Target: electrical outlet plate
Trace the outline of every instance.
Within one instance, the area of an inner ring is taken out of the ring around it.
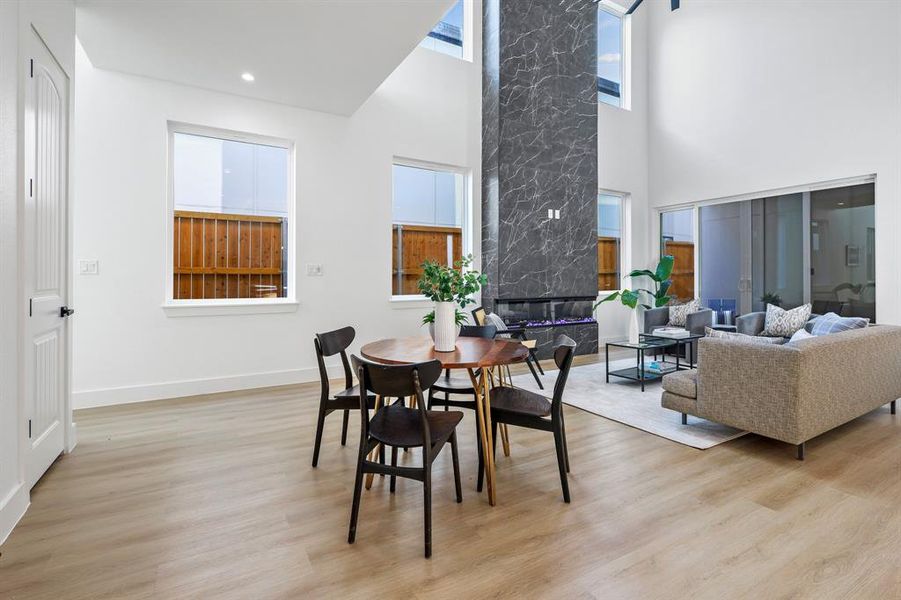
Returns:
[[[323,276],[323,268],[321,264],[307,264],[307,276]]]
[[[78,270],[79,274],[84,275],[99,275],[99,261],[93,260],[80,259],[78,262]]]

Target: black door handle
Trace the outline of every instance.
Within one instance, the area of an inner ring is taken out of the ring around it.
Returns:
[[[61,306],[59,314],[60,318],[65,318],[75,313],[75,310],[70,308],[66,306]]]

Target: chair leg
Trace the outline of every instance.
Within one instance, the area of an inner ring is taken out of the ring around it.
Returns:
[[[344,446],[346,445],[347,432],[349,419],[349,410],[343,410],[343,419],[341,441],[341,445]]]
[[[321,401],[318,415],[316,437],[315,435],[314,449],[312,461],[312,467],[317,467],[324,425],[326,414],[326,409],[324,401]]]
[[[805,458],[805,444],[803,441],[802,443],[797,445],[797,460],[803,461]]]
[[[558,463],[564,500],[565,503],[570,503],[570,495],[567,476],[567,471],[565,461],[565,451],[563,445],[562,431],[559,426],[554,428],[555,445],[558,459]]]
[[[363,462],[365,459],[365,455],[363,451],[363,447],[361,447],[358,457],[356,474],[354,488],[351,516],[348,535],[348,543],[353,544],[355,539],[363,482]]]
[[[462,490],[459,465],[456,431],[454,431],[450,437],[450,441],[455,482],[456,500],[458,503],[462,503]]]
[[[397,459],[398,451],[396,446],[392,446],[391,451],[391,466],[396,468],[397,464]],[[396,475],[392,474],[390,477],[390,493],[395,493],[396,483]]]
[[[425,547],[425,557],[430,558],[432,549],[431,546],[431,535],[432,531],[431,522],[431,465],[426,463],[423,467],[424,471],[424,477],[423,482],[424,488],[424,525]]]
[[[561,407],[560,416],[560,427],[564,453],[566,472],[569,473],[570,471],[570,459],[569,459],[567,442],[565,428],[565,423],[563,419],[563,411]]]
[[[534,349],[529,349],[529,353],[532,359],[537,367],[539,372],[543,375],[545,374],[536,353]]]
[[[535,379],[537,384],[542,391],[544,389],[540,377],[536,371],[533,364],[533,360],[527,360],[526,363]]]
[[[896,400],[893,400],[890,404],[890,410],[891,414],[896,414]]]

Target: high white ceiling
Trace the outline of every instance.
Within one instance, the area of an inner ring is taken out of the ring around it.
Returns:
[[[77,0],[77,35],[94,66],[343,115],[353,114],[436,24],[455,0]],[[248,71],[256,77],[253,83],[242,82],[241,74]]]

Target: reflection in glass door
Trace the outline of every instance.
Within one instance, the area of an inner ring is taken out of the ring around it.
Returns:
[[[846,316],[861,316],[875,321],[875,191],[873,183],[810,192],[811,298],[814,313],[834,312]]]
[[[669,293],[681,302],[692,300],[695,296],[695,252],[693,218],[693,208],[664,212],[660,216],[660,250],[661,256],[670,255],[674,256],[674,265],[671,278],[672,284]]]

